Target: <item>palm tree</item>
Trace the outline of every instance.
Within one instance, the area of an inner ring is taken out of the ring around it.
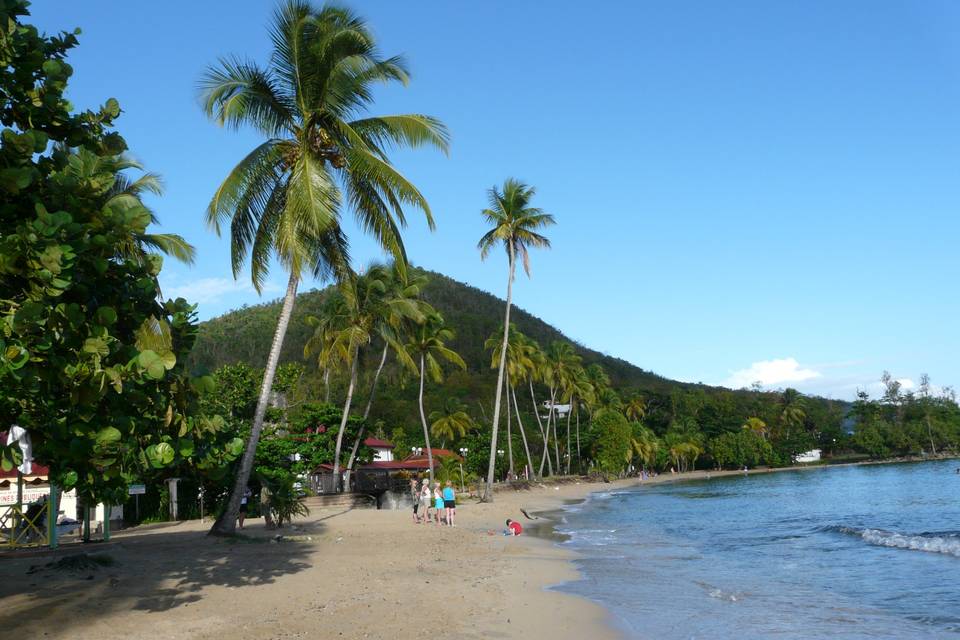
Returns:
[[[585,400],[590,403],[594,397],[594,390],[583,367],[578,366],[573,369],[572,375],[568,379],[565,389],[565,401],[571,405],[567,420],[567,440],[568,456],[567,473],[569,473],[570,458],[572,453],[570,438],[570,416],[576,412],[576,442],[578,469],[581,465],[580,440],[579,406]]]
[[[510,474],[514,475],[510,413],[511,396],[527,460],[527,466],[530,474],[534,474],[533,465],[528,443],[517,403],[515,387],[517,381],[524,381],[534,366],[533,357],[535,346],[528,338],[517,330],[515,326],[511,326],[508,339],[505,379],[506,389],[508,393],[507,402],[508,429],[507,433],[510,463],[509,470]],[[500,354],[503,344],[500,339],[503,332],[499,329],[486,340],[484,345],[485,349],[491,350],[491,368],[495,368],[500,361]]]
[[[561,468],[558,443],[559,438],[557,433],[555,404],[560,393],[570,385],[575,375],[576,369],[580,367],[581,358],[576,354],[571,344],[563,341],[554,341],[547,352],[548,372],[547,380],[550,385],[551,398],[547,429],[549,434],[551,420],[553,416],[554,454],[558,472]],[[568,421],[568,448],[569,453],[569,418]],[[568,419],[571,412],[567,412]]]
[[[572,455],[571,438],[571,420],[573,413],[573,407],[578,396],[584,389],[580,384],[587,384],[585,378],[581,380],[584,371],[581,365],[581,357],[576,354],[572,346],[568,343],[561,343],[565,346],[558,354],[556,377],[562,400],[569,405],[566,415],[566,430],[565,473],[569,476]]]
[[[624,412],[627,418],[633,421],[639,422],[643,420],[646,415],[646,400],[641,396],[637,395],[632,397],[628,400],[624,409]]]
[[[143,265],[147,263],[151,253],[158,252],[172,257],[185,264],[193,264],[196,254],[195,248],[180,235],[146,233],[145,228],[151,224],[159,224],[158,216],[142,201],[145,194],[162,195],[163,185],[159,175],[145,171],[140,163],[125,155],[99,156],[85,148],[78,148],[71,153],[72,160],[65,169],[68,174],[79,179],[92,178],[98,174],[109,173],[117,176],[107,192],[103,208],[141,221],[144,231],[132,233],[119,244],[119,251],[122,257]],[[132,179],[122,172],[132,169],[143,172],[138,178]]]
[[[329,350],[350,367],[349,381],[336,442],[333,463],[333,475],[335,479],[339,478],[342,441],[349,418],[356,387],[361,349],[370,343],[379,328],[385,338],[391,337],[383,327],[392,323],[423,321],[424,317],[419,301],[394,295],[389,285],[391,278],[390,269],[382,265],[373,265],[364,273],[341,280],[325,318],[319,321],[309,320],[318,327],[318,331],[331,332]]]
[[[603,405],[601,401],[605,396],[609,396],[611,380],[600,364],[595,363],[588,366],[585,370],[586,376],[594,391],[594,403],[590,404],[591,410],[591,417],[593,409]]]
[[[541,478],[543,474],[544,463],[546,462],[548,467],[548,473],[553,474],[552,463],[547,455],[548,439],[540,415],[540,407],[537,402],[534,387],[534,382],[543,382],[547,374],[548,368],[545,354],[539,345],[529,337],[526,341],[529,348],[528,354],[529,364],[525,372],[525,377],[528,383],[533,409],[543,444],[541,462],[536,477]]]
[[[742,426],[742,430],[750,431],[766,440],[767,438],[768,432],[766,423],[761,419],[757,417],[749,417]]]
[[[363,416],[364,421],[361,425],[352,447],[345,473],[345,483],[348,488],[357,452],[365,434],[366,422],[373,403],[379,379],[391,348],[401,359],[406,356],[403,345],[405,337],[413,323],[422,322],[430,308],[419,296],[428,279],[422,275],[414,275],[400,268],[395,261],[389,268],[382,270],[385,288],[384,301],[379,314],[374,320],[374,330],[383,342],[383,348],[377,369],[374,375]]]
[[[465,370],[466,364],[456,352],[446,346],[446,343],[454,338],[453,330],[445,327],[443,318],[439,313],[433,312],[415,329],[406,349],[410,356],[402,361],[409,367],[411,363],[418,362],[419,386],[418,402],[428,459],[430,483],[433,484],[434,479],[433,460],[428,425],[423,403],[424,385],[427,375],[436,383],[441,382],[443,377],[440,361],[444,360]]]
[[[640,427],[636,432],[631,442],[634,451],[639,458],[643,466],[648,467],[653,465],[660,447],[660,443],[653,431],[645,427]]]
[[[521,259],[525,272],[530,276],[529,247],[550,248],[550,241],[537,231],[555,223],[553,216],[529,205],[535,193],[535,189],[511,177],[505,181],[501,190],[493,186],[488,192],[490,207],[481,212],[492,228],[483,235],[478,243],[483,260],[495,246],[504,246],[508,257],[508,281],[503,335],[495,399],[490,453],[487,478],[482,501],[492,502],[497,445],[497,439],[509,333],[512,292],[516,260]]]
[[[447,440],[451,441],[465,436],[475,425],[471,416],[466,412],[467,406],[455,398],[448,398],[442,411],[434,411],[429,414],[431,436],[441,439],[441,448],[445,448]]]
[[[221,125],[236,128],[248,126],[267,137],[231,171],[215,193],[207,210],[207,222],[219,235],[222,224],[230,223],[232,270],[236,278],[249,258],[254,287],[260,292],[274,257],[288,273],[288,284],[267,362],[251,431],[228,504],[210,533],[233,534],[239,503],[249,478],[280,353],[300,280],[306,275],[348,277],[349,263],[340,220],[343,209],[349,206],[360,225],[402,266],[407,264],[399,229],[405,224],[404,203],[423,210],[432,229],[431,211],[421,193],[391,165],[386,149],[393,145],[417,147],[430,144],[446,152],[448,135],[441,122],[422,114],[362,118],[372,101],[374,84],[409,81],[403,59],[379,57],[374,37],[365,22],[346,8],[328,6],[317,8],[302,0],[289,0],[275,11],[271,35],[273,53],[267,67],[235,58],[224,58],[205,72],[200,84],[204,112]]]
[[[787,388],[783,393],[780,399],[780,406],[781,410],[780,417],[781,424],[784,430],[783,436],[788,437],[794,428],[802,426],[806,417],[804,400],[802,396],[796,389]]]

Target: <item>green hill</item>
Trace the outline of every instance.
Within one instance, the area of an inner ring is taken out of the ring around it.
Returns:
[[[739,429],[748,416],[760,416],[769,421],[779,416],[779,393],[739,391],[669,380],[625,361],[576,344],[556,328],[517,307],[511,317],[518,329],[545,347],[555,340],[566,340],[574,344],[586,365],[599,363],[611,378],[612,386],[625,398],[639,392],[648,402],[647,423],[661,433],[678,420],[693,419],[706,436]],[[504,300],[438,273],[425,271],[429,280],[422,297],[442,313],[448,326],[457,332],[451,345],[467,362],[467,371],[450,371],[442,386],[428,385],[426,395],[427,412],[442,407],[446,397],[453,396],[468,404],[476,419],[489,416],[497,373],[490,368],[490,356],[483,348],[484,341],[502,324]],[[279,300],[261,305],[246,307],[202,323],[192,357],[192,367],[196,372],[211,371],[222,365],[244,362],[256,367],[264,366],[280,308]],[[388,428],[399,426],[412,430],[417,429],[416,387],[393,366],[388,364],[371,417],[383,421]],[[307,315],[318,314],[330,289],[308,291],[299,295],[281,357],[281,362],[303,362],[303,347],[312,330],[303,321]],[[809,397],[806,411],[809,429],[822,431],[826,423],[839,424],[847,404]],[[376,346],[365,354],[356,407],[365,403],[368,378],[379,350]],[[323,393],[316,367],[309,364],[305,381],[309,398],[321,398]],[[332,399],[343,398],[344,376],[334,381]],[[520,396],[521,407],[529,407],[529,391]]]
[[[466,361],[469,373],[484,376],[490,375],[489,354],[483,350],[484,341],[502,324],[505,301],[469,285],[432,271],[417,270],[430,278],[421,296],[442,313],[447,325],[455,330],[456,336],[451,345]],[[197,341],[192,354],[194,371],[210,371],[222,365],[243,362],[262,367],[266,360],[280,308],[280,300],[254,306],[247,306],[202,323]],[[682,384],[654,374],[621,359],[605,355],[575,343],[554,327],[516,306],[512,312],[512,322],[524,333],[544,346],[555,340],[565,340],[575,345],[585,364],[599,363],[604,367],[616,387],[663,391]],[[303,346],[312,333],[304,321],[305,316],[319,314],[329,288],[299,294],[282,353],[281,362],[303,361]]]

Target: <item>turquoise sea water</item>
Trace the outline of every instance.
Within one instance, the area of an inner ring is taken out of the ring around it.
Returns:
[[[593,495],[587,502],[567,508],[557,529],[571,537],[565,544],[577,551],[583,579],[558,587],[605,604],[629,637],[670,639],[705,638],[960,638],[960,475],[955,473],[960,461],[951,461],[817,469],[656,485]]]

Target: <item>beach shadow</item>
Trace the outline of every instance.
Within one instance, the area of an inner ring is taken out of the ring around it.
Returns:
[[[113,611],[133,610],[163,612],[202,600],[204,587],[213,586],[240,589],[272,583],[286,575],[310,569],[309,556],[316,551],[326,526],[316,519],[269,532],[261,526],[248,528],[246,535],[233,538],[214,538],[206,535],[206,530],[124,532],[105,544],[71,545],[48,555],[0,560],[0,628],[13,637],[18,634],[42,635],[51,629],[44,623],[55,610],[58,618],[79,625],[99,619]],[[82,554],[101,562],[86,561]]]

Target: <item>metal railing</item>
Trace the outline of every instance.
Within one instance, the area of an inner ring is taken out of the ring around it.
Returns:
[[[16,504],[0,508],[0,546],[10,548],[44,546],[49,543],[49,525],[48,521],[49,507],[49,502],[45,501],[28,505]]]

